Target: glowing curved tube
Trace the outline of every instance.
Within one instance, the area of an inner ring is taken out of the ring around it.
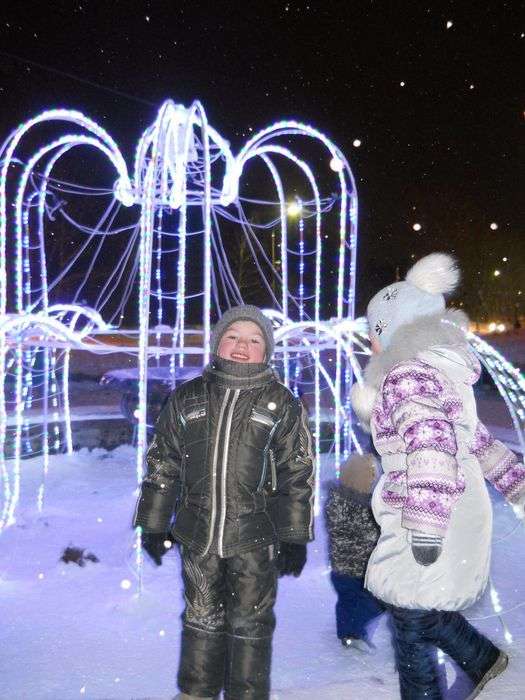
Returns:
[[[21,125],[7,139],[2,149],[3,161],[0,173],[0,316],[5,315],[7,300],[6,242],[7,216],[6,181],[12,158],[18,144],[22,138],[30,129],[38,124],[48,121],[62,120],[68,122],[72,122],[96,135],[114,154],[119,163],[119,170],[127,177],[127,171],[125,162],[115,142],[104,129],[81,113],[73,110],[58,109],[47,111]]]

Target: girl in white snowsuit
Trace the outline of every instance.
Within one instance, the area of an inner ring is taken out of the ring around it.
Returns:
[[[423,258],[410,269],[405,281],[393,283],[374,296],[367,312],[374,355],[365,370],[363,386],[353,386],[352,405],[363,423],[369,425],[384,473],[375,489],[371,506],[382,533],[368,564],[365,585],[374,595],[390,606],[394,624],[397,661],[402,700],[441,699],[435,659],[436,646],[444,650],[470,677],[474,685],[470,698],[476,697],[484,685],[505,669],[509,658],[467,622],[459,612],[473,604],[485,589],[490,567],[492,511],[485,478],[511,502],[523,504],[525,497],[525,468],[503,444],[493,438],[478,418],[472,386],[478,380],[481,368],[466,339],[467,317],[461,312],[445,308],[444,294],[454,290],[460,277],[452,257],[436,253]]]

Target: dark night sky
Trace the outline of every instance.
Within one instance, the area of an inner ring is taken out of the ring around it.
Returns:
[[[186,104],[201,98],[212,124],[231,141],[235,152],[251,129],[257,130],[284,116],[309,122],[329,135],[348,156],[357,181],[360,203],[359,306],[376,287],[387,282],[398,264],[403,272],[411,258],[438,249],[454,251],[465,269],[464,303],[475,313],[474,290],[478,284],[490,285],[493,271],[508,256],[508,294],[515,295],[523,281],[523,151],[519,149],[524,120],[523,54],[525,26],[522,2],[329,1],[319,2],[146,2],[132,1],[3,2],[0,11],[0,128],[3,139],[16,124],[50,107],[77,108],[104,125],[131,157],[133,144],[145,126],[153,121],[158,105],[167,97]],[[85,83],[51,72],[51,68],[91,82]],[[422,227],[418,233],[411,227],[418,221]],[[359,149],[352,145],[354,139],[362,140]]]

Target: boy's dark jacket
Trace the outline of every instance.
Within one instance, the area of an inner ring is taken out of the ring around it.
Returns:
[[[370,494],[362,493],[338,483],[331,483],[325,508],[325,512],[329,541],[330,563],[334,572],[348,576],[364,578],[368,561],[379,537],[379,528],[374,518],[370,505],[371,498]]]
[[[300,401],[276,379],[272,369],[264,365],[256,375],[242,376],[247,369],[236,363],[215,358],[202,375],[186,383],[172,393],[157,422],[154,437],[147,455],[148,467],[137,506],[134,523],[147,532],[167,532],[175,509],[176,517],[172,532],[175,539],[199,554],[208,552],[227,557],[281,541],[304,543],[313,539],[314,460],[306,413]]]

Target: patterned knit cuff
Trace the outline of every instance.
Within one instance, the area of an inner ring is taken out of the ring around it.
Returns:
[[[452,504],[449,494],[440,494],[428,489],[419,489],[416,491],[409,491],[405,504],[402,510],[402,519],[401,523],[403,527],[409,530],[414,530],[443,537],[446,533],[451,514]]]
[[[506,499],[512,503],[518,503],[525,498],[525,466],[519,462],[515,454],[508,449],[500,441],[495,441],[492,457],[489,463],[491,468],[485,469],[486,465],[483,465],[485,478],[491,482],[497,490],[501,492]]]

